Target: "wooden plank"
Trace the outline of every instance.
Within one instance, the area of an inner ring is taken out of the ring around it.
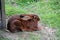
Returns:
[[[1,23],[2,20],[2,16],[1,9],[1,0],[0,1],[0,29],[2,25],[2,21]]]
[[[5,4],[4,0],[0,0],[0,4],[1,2],[0,7],[1,5],[0,10],[0,14],[1,26],[0,27],[1,29],[6,27],[6,20],[5,16],[6,18],[5,13]]]

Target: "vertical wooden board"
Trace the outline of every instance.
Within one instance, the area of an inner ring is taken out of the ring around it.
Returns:
[[[6,26],[6,20],[5,16],[6,18],[5,13],[5,5],[4,0],[0,0],[1,5],[0,6],[0,16],[1,20],[0,18],[1,24],[0,28],[5,28]]]
[[[1,13],[2,15],[1,10],[1,0],[0,1],[0,29],[2,25],[1,26],[2,22],[1,24],[2,19],[1,15],[2,17]]]
[[[1,13],[0,15],[0,28],[1,26]]]

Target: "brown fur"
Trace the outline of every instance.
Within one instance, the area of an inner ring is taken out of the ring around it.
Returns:
[[[7,28],[10,32],[21,31],[34,31],[38,30],[37,24],[38,26],[39,17],[37,15],[31,14],[22,14],[20,15],[15,15],[10,17],[8,21]]]

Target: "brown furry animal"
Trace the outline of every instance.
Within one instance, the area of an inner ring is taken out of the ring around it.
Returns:
[[[22,14],[20,15],[15,15],[10,17],[8,21],[7,28],[10,32],[23,31],[34,31],[38,30],[37,24],[38,26],[38,21],[40,20],[38,16],[33,14]]]

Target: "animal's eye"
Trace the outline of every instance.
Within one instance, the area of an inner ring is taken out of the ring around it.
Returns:
[[[23,18],[25,16],[21,15],[20,14],[20,18]]]

